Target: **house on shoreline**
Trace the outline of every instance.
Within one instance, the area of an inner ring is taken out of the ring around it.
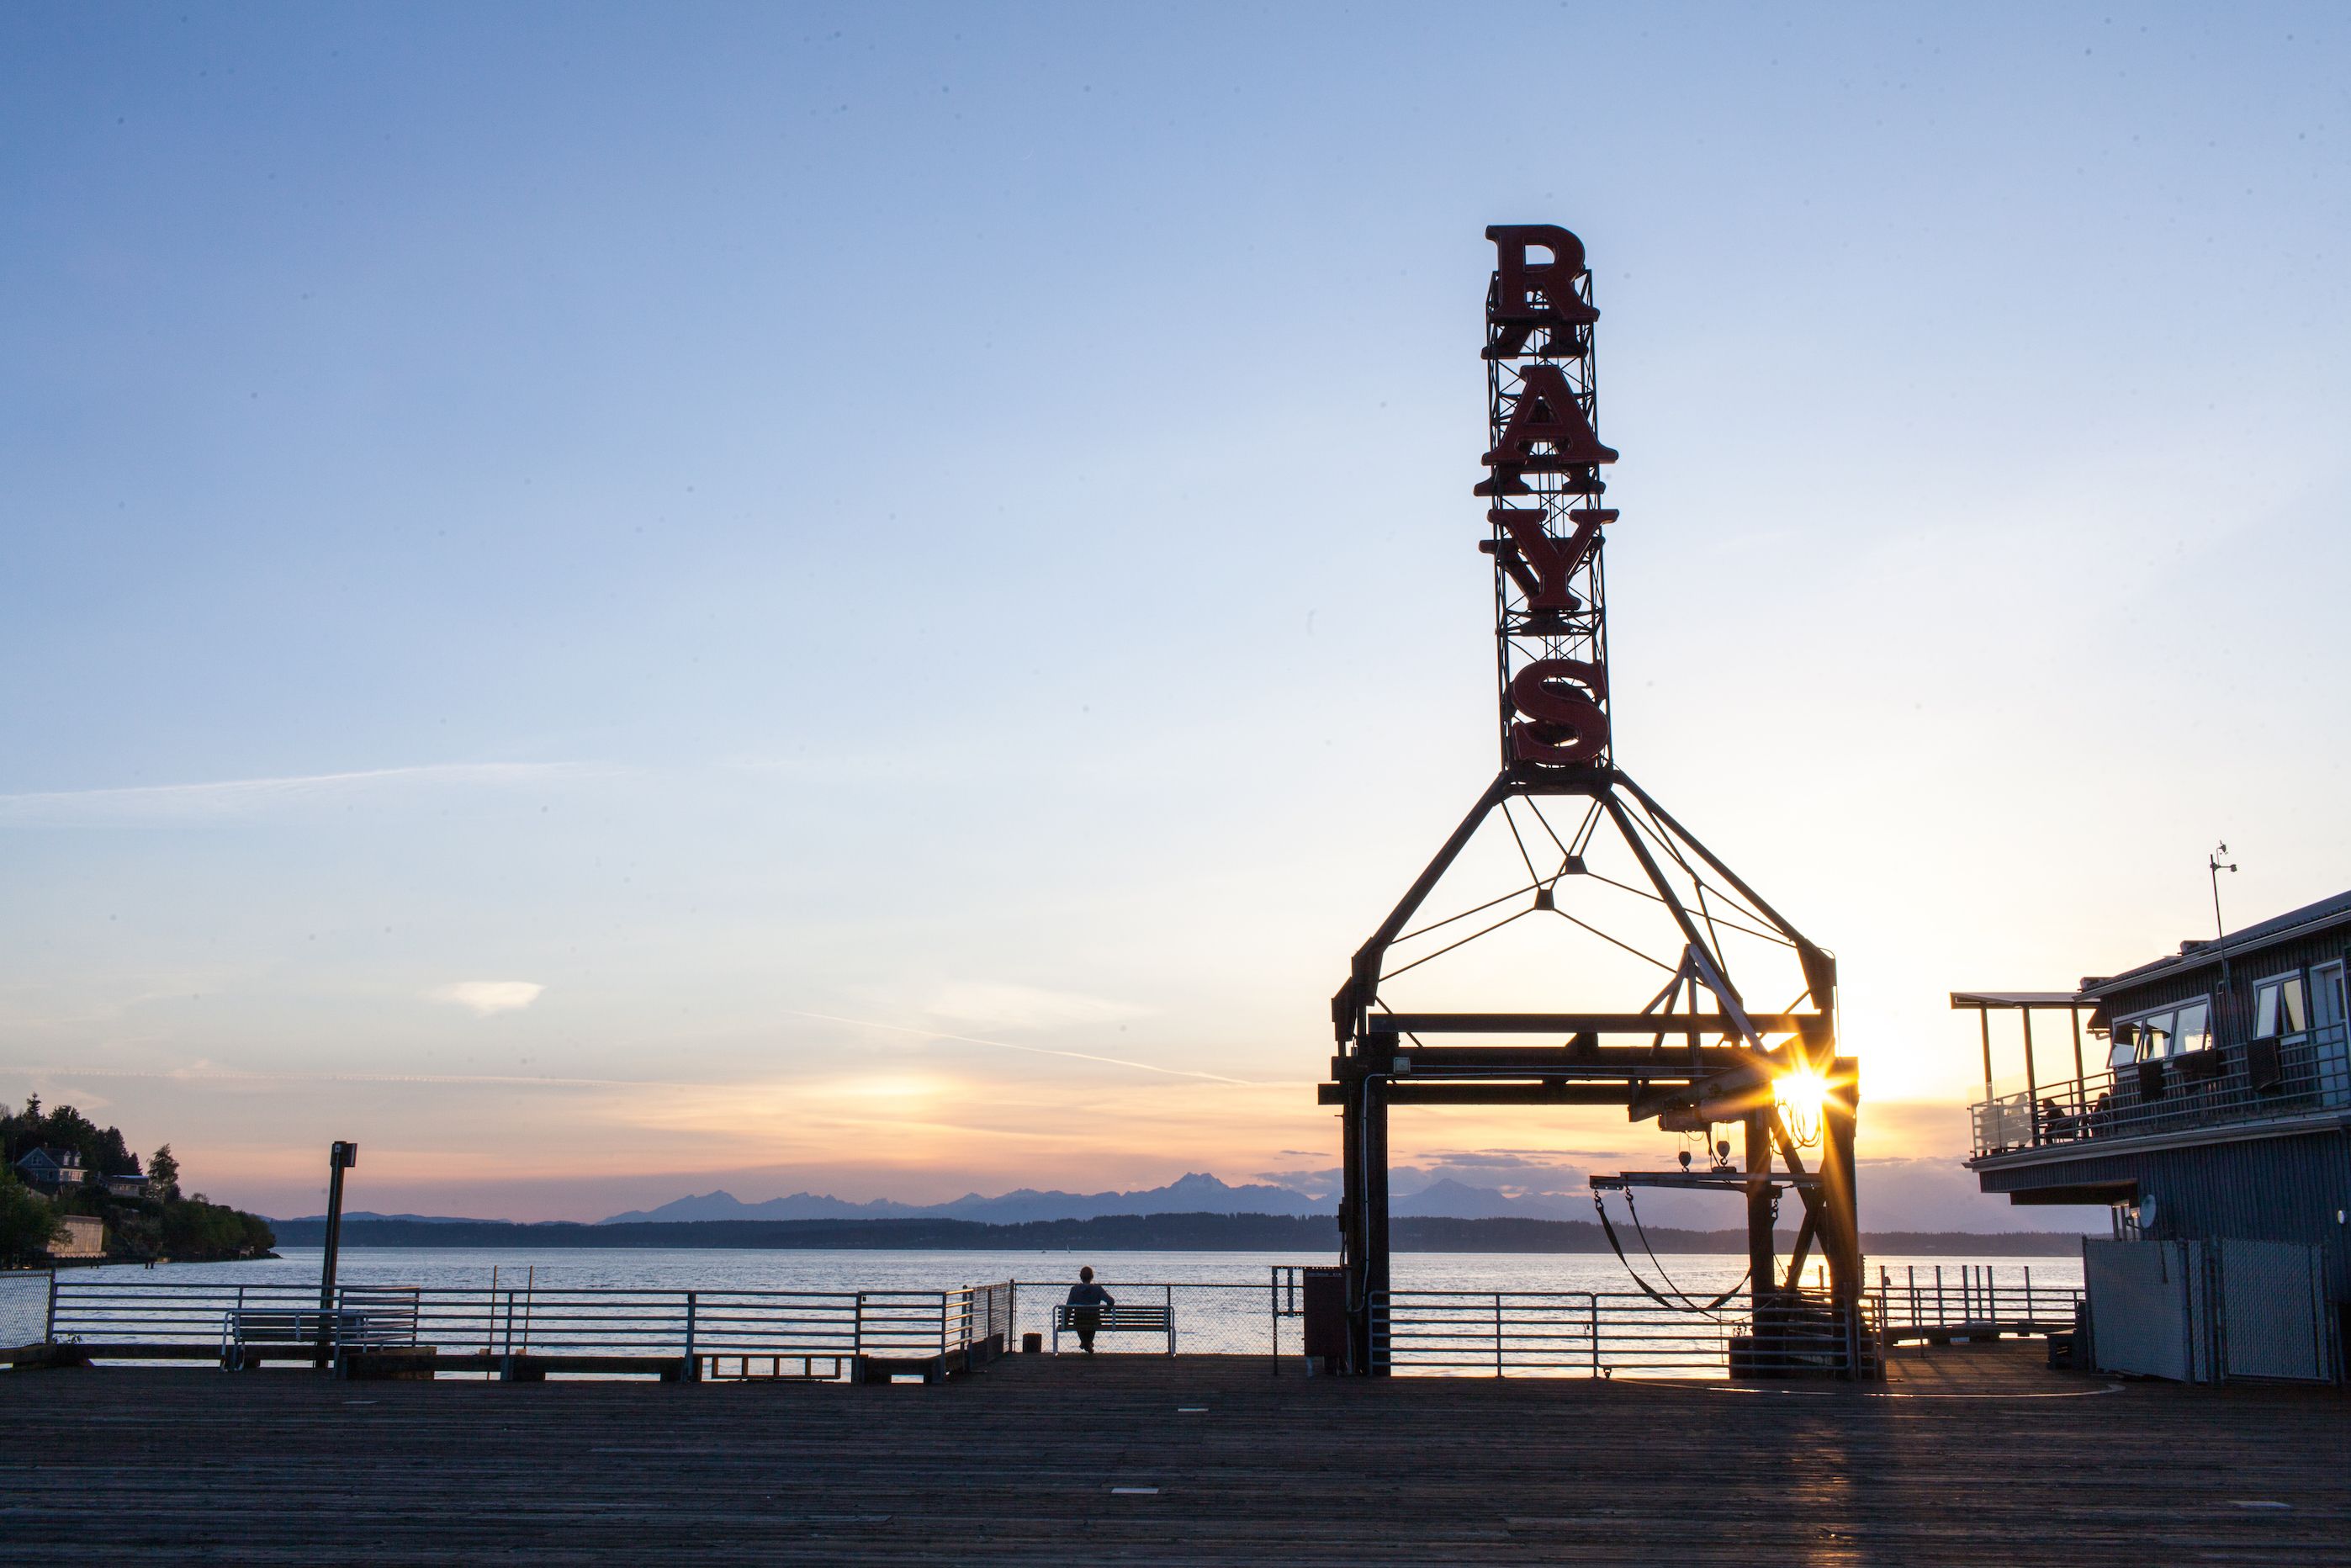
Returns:
[[[88,1176],[79,1152],[73,1149],[43,1146],[30,1151],[15,1162],[17,1174],[27,1184],[44,1191],[56,1192],[81,1184]]]

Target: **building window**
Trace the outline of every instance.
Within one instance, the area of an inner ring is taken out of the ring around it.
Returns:
[[[2302,977],[2297,972],[2257,982],[2255,993],[2255,1037],[2273,1037],[2301,1034],[2307,1027]]]
[[[2113,1030],[2108,1067],[2117,1070],[2139,1061],[2160,1061],[2210,1049],[2213,1043],[2210,1024],[2210,1007],[2208,1000],[2198,1001],[2116,1022]]]

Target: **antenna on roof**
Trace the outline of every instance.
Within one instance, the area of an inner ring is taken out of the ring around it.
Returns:
[[[2218,893],[2218,875],[2224,870],[2235,874],[2239,868],[2234,862],[2224,862],[2219,857],[2231,853],[2225,841],[2220,841],[2208,858],[2208,869],[2211,884],[2216,923],[2216,943],[2221,946],[2221,987],[2224,991],[2229,988],[2229,972],[2225,941],[2225,926],[2222,921],[2220,904]]]

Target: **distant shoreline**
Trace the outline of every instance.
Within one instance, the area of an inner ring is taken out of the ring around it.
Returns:
[[[693,1221],[604,1224],[348,1219],[341,1234],[346,1248],[446,1248],[977,1250],[1336,1251],[1336,1224],[1330,1217],[1196,1213],[992,1224],[935,1218]],[[1408,1216],[1392,1221],[1393,1245],[1402,1252],[1607,1253],[1608,1240],[1597,1223],[1505,1218],[1478,1219]],[[1915,1256],[2074,1256],[2080,1251],[2080,1235],[2045,1232],[1978,1233],[1887,1231],[1865,1236],[1866,1252]],[[1646,1244],[1661,1253],[1745,1255],[1746,1232],[1649,1227]],[[324,1225],[314,1219],[273,1222],[278,1246],[321,1246]],[[1619,1234],[1628,1251],[1640,1249],[1641,1239],[1628,1228]],[[1792,1245],[1792,1231],[1780,1237],[1782,1250]]]

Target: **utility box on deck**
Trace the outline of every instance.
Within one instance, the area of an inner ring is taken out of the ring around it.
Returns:
[[[1322,1359],[1327,1366],[1335,1367],[1343,1362],[1347,1353],[1346,1271],[1343,1267],[1311,1267],[1302,1270],[1302,1321],[1304,1353],[1310,1359]]]

